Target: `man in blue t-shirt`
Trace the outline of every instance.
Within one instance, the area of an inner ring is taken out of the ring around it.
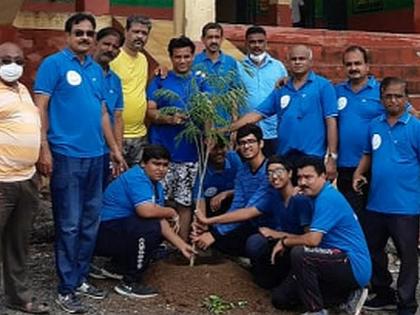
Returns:
[[[223,41],[223,28],[219,23],[209,22],[203,26],[202,31],[201,40],[204,46],[204,50],[196,55],[193,62],[193,72],[199,75],[205,76],[210,86],[210,92],[215,94],[226,93],[226,91],[238,85],[238,73],[237,61],[231,56],[224,53],[221,49],[221,45]],[[233,115],[235,118],[235,112],[233,114],[229,103],[227,107],[222,104],[217,104],[218,113],[227,123],[231,123]]]
[[[312,50],[305,45],[296,45],[289,50],[288,57],[290,79],[282,88],[276,89],[251,112],[242,117],[231,125],[232,132],[247,123],[254,123],[273,115],[277,115],[278,154],[285,156],[294,164],[303,156],[314,156],[321,160],[325,159],[328,179],[333,180],[336,176],[337,142],[338,142],[336,117],[337,115],[336,96],[334,88],[327,79],[314,73],[311,69],[312,65]]]
[[[381,105],[379,93],[379,83],[373,76],[369,76],[369,67],[367,51],[363,47],[357,46],[350,46],[343,52],[343,60],[344,70],[348,79],[344,82],[340,83],[335,86],[337,96],[338,118],[338,129],[339,137],[338,158],[337,162],[338,170],[337,186],[340,191],[346,198],[358,216],[362,224],[363,222],[363,214],[367,200],[367,188],[364,194],[359,194],[354,191],[352,186],[353,174],[363,154],[363,151],[367,136],[369,123],[384,112],[383,106]]]
[[[50,184],[55,227],[55,252],[57,272],[59,277],[57,303],[64,310],[71,313],[88,311],[86,307],[81,303],[76,293],[99,299],[106,297],[104,291],[97,289],[86,281],[94,248],[102,199],[104,136],[117,164],[117,170],[123,168],[125,163],[113,135],[105,103],[103,70],[88,54],[94,39],[96,23],[93,16],[85,13],[75,13],[65,22],[65,31],[67,35],[67,47],[61,51],[45,58],[37,71],[34,87],[35,101],[41,113],[41,149],[37,166],[40,173],[51,178]]]
[[[255,110],[260,103],[274,90],[276,82],[279,78],[287,77],[287,71],[282,62],[272,57],[267,51],[267,37],[265,29],[260,26],[251,26],[246,30],[245,37],[245,43],[247,51],[247,56],[238,66],[240,78],[247,91],[246,107],[239,110],[239,114],[242,116],[251,111]],[[263,131],[264,147],[263,152],[266,157],[269,157],[277,152],[278,143],[277,124],[277,117],[273,115],[260,121],[259,124]]]
[[[193,191],[193,197],[195,201],[199,200],[197,209],[206,216],[213,216],[224,213],[230,208],[234,193],[234,182],[237,173],[242,166],[242,162],[236,151],[228,151],[227,145],[221,138],[210,150],[207,168],[204,177],[200,195],[199,192],[200,181],[196,180]]]
[[[298,168],[298,183],[302,193],[314,199],[314,210],[311,223],[308,231],[302,235],[287,235],[281,238],[274,248],[272,254],[273,262],[277,255],[290,249],[291,263],[291,273],[273,293],[273,303],[276,308],[287,309],[295,303],[302,303],[309,314],[327,314],[326,307],[327,303],[343,302],[347,296],[348,302],[342,306],[348,314],[360,314],[363,303],[367,296],[367,290],[363,288],[368,284],[371,274],[371,262],[366,242],[357,217],[342,194],[335,189],[326,179],[326,172],[324,162],[310,157],[303,157],[299,163]]]
[[[419,232],[420,197],[420,121],[407,112],[406,105],[407,99],[406,82],[396,77],[388,77],[383,79],[380,87],[381,99],[386,113],[372,121],[369,127],[365,152],[354,174],[353,187],[357,192],[361,192],[360,186],[368,182],[365,176],[370,170],[371,176],[367,206],[364,216],[364,227],[373,262],[372,291],[376,294],[374,298],[368,301],[364,307],[368,310],[381,310],[398,308],[398,314],[415,314],[417,309],[416,290],[418,279],[418,261],[417,248]],[[401,264],[397,285],[397,296],[391,286],[393,280],[388,268],[388,261],[385,246],[389,238],[393,239]]]
[[[228,211],[224,215],[213,218],[224,217],[235,217],[235,212],[240,211],[240,214],[246,208],[251,208],[259,199],[264,197],[268,187],[268,182],[266,176],[266,160],[262,152],[263,142],[261,128],[253,124],[248,124],[239,129],[237,133],[237,143],[239,152],[244,162],[242,166],[237,173],[234,186],[234,197],[231,205]],[[251,224],[250,222],[236,222],[233,219],[232,223],[221,223],[213,226],[209,231],[203,230],[200,224],[193,229],[192,237],[193,241],[202,249],[206,249],[213,244],[218,249],[228,254],[235,256],[245,256],[245,246],[247,237],[257,232],[258,225]],[[198,216],[204,224],[208,223],[201,211],[196,211]],[[266,221],[269,226],[274,228],[273,216],[271,214]],[[210,224],[217,223],[211,221]],[[213,220],[212,217],[207,220]]]
[[[195,75],[191,70],[195,47],[194,43],[188,37],[171,38],[168,48],[169,55],[174,69],[168,72],[166,78],[156,77],[151,81],[147,91],[148,105],[147,118],[151,123],[149,137],[150,143],[162,145],[168,149],[171,155],[171,161],[169,170],[164,180],[165,196],[169,202],[173,202],[180,216],[180,223],[181,227],[180,234],[184,240],[188,240],[191,218],[192,190],[198,170],[198,154],[196,144],[191,140],[185,137],[177,138],[185,129],[188,116],[190,98],[196,93],[205,91],[203,79]],[[174,112],[163,112],[168,108]],[[169,92],[172,96],[162,95]]]
[[[149,145],[144,148],[141,165],[134,166],[110,183],[104,194],[101,222],[96,243],[96,255],[112,257],[113,261],[118,264],[119,269],[123,276],[122,282],[114,288],[117,293],[127,297],[140,298],[154,297],[158,291],[141,283],[142,277],[149,263],[151,255],[164,238],[174,244],[186,258],[190,258],[193,253],[191,246],[185,243],[175,232],[178,221],[178,213],[172,208],[164,206],[164,198],[163,187],[159,181],[163,179],[167,172],[170,159],[170,154],[165,148],[159,145]]]
[[[96,43],[93,55],[94,60],[102,67],[105,79],[104,96],[115,140],[120,151],[122,152],[123,134],[123,123],[122,119],[123,103],[122,87],[120,78],[111,70],[109,64],[118,54],[123,42],[123,34],[118,30],[111,27],[107,27],[98,31],[96,35]],[[112,168],[110,164],[110,155],[108,146],[104,146],[103,167],[103,189],[104,191],[111,179]]]

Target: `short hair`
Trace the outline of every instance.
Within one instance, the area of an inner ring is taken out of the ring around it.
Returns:
[[[267,169],[270,164],[282,164],[287,171],[289,172],[293,169],[292,164],[286,157],[279,155],[273,155],[269,157],[267,161]]]
[[[241,139],[251,134],[253,134],[260,143],[261,139],[262,141],[263,135],[261,128],[258,125],[249,123],[243,126],[237,130],[236,140],[238,144],[240,140]]]
[[[146,145],[143,150],[142,161],[144,163],[146,163],[152,159],[162,159],[170,161],[171,157],[169,151],[163,146],[162,145],[150,144],[151,145]]]
[[[381,81],[380,88],[380,94],[382,98],[382,96],[384,91],[391,85],[397,84],[399,85],[403,85],[404,87],[404,92],[406,97],[408,94],[407,84],[404,80],[397,77],[393,77],[389,76],[391,77],[386,77]]]
[[[210,22],[206,24],[205,24],[202,29],[202,37],[205,37],[208,31],[212,29],[216,29],[216,30],[220,31],[222,37],[223,35],[223,28],[219,23],[215,22]]]
[[[247,37],[253,34],[264,34],[262,35],[266,36],[266,32],[264,28],[263,27],[254,25],[255,26],[251,26],[246,30],[245,37],[245,38],[249,38]]]
[[[145,16],[139,15],[132,15],[128,17],[126,21],[126,28],[125,28],[127,31],[131,28],[133,24],[141,24],[147,27],[149,32],[151,31],[152,25],[150,18]]]
[[[325,174],[326,170],[325,165],[323,160],[317,157],[311,156],[304,156],[298,160],[296,164],[298,170],[308,166],[312,166],[315,170],[318,175]]]
[[[94,30],[95,28],[96,30],[96,22],[94,16],[90,14],[81,12],[79,12],[72,15],[66,20],[64,29],[66,33],[71,33],[73,26],[80,23],[81,22],[86,20],[90,22]]]
[[[308,53],[308,59],[311,60],[313,59],[313,52],[311,48],[309,46],[301,44],[296,44],[298,45],[294,45],[288,48],[287,57],[289,60],[290,58],[290,54],[291,50],[295,48],[296,47],[302,47],[306,49]]]
[[[368,53],[366,49],[358,45],[353,45],[346,48],[343,54],[343,64],[344,62],[344,57],[347,53],[352,52],[357,52],[357,51],[361,53],[363,57],[365,63],[367,63],[369,62],[369,58]]]
[[[120,39],[119,44],[120,48],[123,45],[124,41],[124,36],[121,31],[113,27],[105,27],[98,31],[96,35],[96,41],[100,41],[103,38],[110,35],[118,37]]]
[[[191,40],[191,39],[187,37],[182,35],[182,36],[176,38],[172,38],[169,43],[168,46],[168,52],[171,57],[173,54],[174,49],[188,47],[190,47],[192,55],[195,51],[195,45]]]

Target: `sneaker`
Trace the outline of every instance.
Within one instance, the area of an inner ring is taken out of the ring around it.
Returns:
[[[103,273],[102,270],[102,268],[100,268],[97,266],[93,264],[90,264],[89,277],[96,279],[103,280],[107,278]]]
[[[71,294],[66,294],[64,295],[58,294],[57,299],[56,297],[55,302],[59,305],[61,309],[69,313],[74,314],[79,314],[86,313],[88,310],[80,301],[78,297],[74,294],[70,293]]]
[[[114,287],[114,289],[118,294],[132,298],[142,298],[142,299],[154,297],[158,295],[158,291],[155,289],[141,284],[133,283],[128,284],[128,283],[121,282],[120,284]]]
[[[359,315],[368,296],[368,290],[365,288],[359,288],[351,293],[347,301],[343,304],[339,306],[339,309],[344,312],[350,315]]]
[[[381,296],[377,295],[367,301],[366,302],[363,307],[363,309],[370,311],[387,310],[387,311],[396,310],[397,308],[396,301],[395,297]]]
[[[99,289],[94,286],[93,285],[86,282],[83,282],[76,290],[76,295],[83,295],[91,298],[100,300],[105,298],[107,294],[107,292],[101,289]]]
[[[327,310],[326,309],[322,309],[322,310],[314,312],[306,312],[300,315],[327,315],[329,314]]]
[[[121,280],[123,279],[123,275],[115,271],[114,268],[108,267],[110,266],[106,266],[102,268],[101,269],[102,275],[106,278],[117,280]]]

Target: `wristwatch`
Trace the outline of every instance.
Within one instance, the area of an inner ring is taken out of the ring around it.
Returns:
[[[331,152],[329,153],[328,153],[326,157],[328,158],[332,158],[333,160],[337,160],[338,158],[338,154],[336,153]]]

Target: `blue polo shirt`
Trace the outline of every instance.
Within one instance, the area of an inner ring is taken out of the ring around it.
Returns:
[[[244,163],[236,175],[234,187],[234,197],[231,206],[228,211],[229,212],[237,210],[242,208],[251,207],[255,205],[257,201],[264,197],[268,190],[269,185],[266,173],[266,166],[267,162],[266,159],[254,173],[252,171],[248,163]],[[223,235],[228,233],[238,227],[242,223],[228,223],[224,224],[219,224],[215,225],[216,230]],[[270,227],[274,227],[274,222],[271,222]]]
[[[338,249],[346,253],[350,261],[354,277],[362,288],[366,286],[370,279],[372,271],[371,259],[365,238],[356,215],[343,195],[339,192],[330,184],[326,183],[314,200],[314,213],[310,227],[310,231],[315,232],[319,232],[323,234],[322,240],[318,247],[328,249]]]
[[[111,124],[113,127],[115,120],[115,111],[123,111],[123,98],[121,81],[117,75],[110,68],[105,75],[104,82],[105,82],[104,95],[108,113],[110,118]],[[105,153],[109,152],[109,148],[106,144],[104,149]]]
[[[420,121],[406,111],[393,126],[389,125],[385,114],[372,121],[369,127],[368,136],[365,153],[371,155],[371,181],[367,209],[373,211],[389,214],[410,215],[420,215]]]
[[[266,99],[274,89],[276,81],[280,78],[287,76],[287,71],[283,64],[278,60],[273,58],[268,54],[267,57],[263,60],[262,64],[258,66],[247,57],[239,65],[239,75],[242,82],[246,88],[248,94],[246,102],[247,106],[240,111],[241,116],[255,109],[260,104],[262,100]],[[275,115],[264,119],[258,123],[262,130],[264,139],[273,139],[277,138],[277,119]]]
[[[137,206],[148,203],[156,204],[162,206],[164,205],[164,194],[162,185],[158,182],[152,182],[143,169],[138,164],[125,172],[110,183],[104,193],[101,217],[101,221],[106,221],[128,217],[137,215],[136,210]]]
[[[336,85],[337,102],[338,112],[338,128],[339,136],[338,159],[337,163],[339,167],[357,167],[362,156],[367,136],[369,123],[375,118],[384,113],[384,109],[380,100],[380,83],[373,77],[370,76],[365,86],[357,92],[354,92],[349,81],[344,82]]]
[[[208,57],[205,51],[203,51],[195,56],[193,63],[193,71],[199,75],[205,74],[206,79],[208,83],[210,92],[216,94],[226,93],[229,89],[238,85],[238,72],[237,61],[229,55],[225,54],[221,51],[218,59],[214,62]],[[232,118],[229,112],[222,105],[218,105],[217,109],[219,114],[227,123],[231,122]]]
[[[278,145],[278,154],[284,155],[291,151],[295,150],[308,155],[316,156],[322,158],[325,156],[327,145],[327,139],[325,118],[337,116],[337,101],[335,91],[333,85],[325,78],[316,74],[311,71],[304,85],[298,91],[294,87],[292,78],[283,88],[275,90],[254,110],[265,117],[277,114],[279,144]]]
[[[234,181],[239,168],[243,165],[238,155],[235,151],[230,151],[226,153],[224,168],[220,170],[217,170],[209,163],[204,177],[202,191],[201,195],[199,199],[211,198],[221,192],[234,189]],[[199,184],[199,180],[196,180],[194,185],[193,192],[194,199],[197,199]]]
[[[195,93],[206,91],[203,80],[192,73],[184,75],[178,75],[173,71],[169,71],[167,77],[163,79],[157,76],[151,81],[147,90],[147,97],[148,101],[153,101],[157,104],[157,108],[160,109],[167,107],[176,107],[183,111],[187,111],[189,106],[188,102],[191,96]],[[151,124],[149,138],[150,143],[163,145],[171,154],[171,158],[173,162],[181,163],[186,162],[196,162],[198,159],[197,150],[195,144],[184,137],[178,142],[175,138],[185,129],[185,125]],[[160,89],[171,91],[178,96],[175,98],[158,97],[155,92]]]
[[[310,225],[313,211],[313,203],[311,199],[302,195],[290,196],[287,206],[281,194],[277,189],[270,187],[266,198],[262,198],[257,202],[255,206],[263,215],[260,219],[269,218],[274,218],[276,225],[276,230],[294,234],[303,234],[305,227]],[[263,226],[261,221],[258,226]]]
[[[104,99],[104,78],[102,69],[90,56],[86,56],[85,60],[82,65],[79,60],[71,50],[67,48],[46,58],[41,64],[36,75],[33,93],[49,95],[50,99],[48,109],[49,122],[48,139],[52,151],[67,156],[82,158],[88,158],[103,155],[104,141],[102,126],[102,103]]]

